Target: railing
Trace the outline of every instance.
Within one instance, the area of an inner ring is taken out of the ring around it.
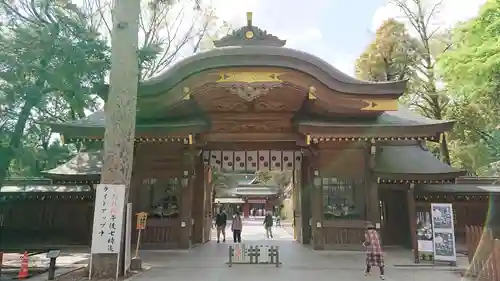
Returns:
[[[276,267],[280,267],[281,265],[279,250],[279,246],[259,245],[252,245],[248,246],[244,244],[235,244],[229,246],[228,265],[230,268],[234,264],[272,264],[276,266]]]
[[[466,226],[466,242],[467,246],[469,263],[470,263],[469,268],[466,273],[466,276],[473,277],[479,280],[492,281],[500,281],[500,240],[494,239],[491,230],[488,229],[484,229],[480,226]]]

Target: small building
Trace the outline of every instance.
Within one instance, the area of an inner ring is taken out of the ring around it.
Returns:
[[[157,77],[139,85],[135,142],[130,197],[135,212],[151,212],[159,214],[149,220],[144,234],[144,246],[155,248],[189,248],[194,244],[209,241],[214,192],[211,170],[254,173],[262,169],[293,172],[289,203],[292,207],[296,241],[312,245],[315,250],[359,248],[367,222],[379,226],[386,244],[403,245],[412,236],[415,218],[415,185],[454,183],[464,172],[442,163],[426,149],[425,142],[438,142],[444,133],[452,128],[454,122],[428,119],[411,112],[400,105],[398,99],[406,90],[406,81],[376,83],[357,80],[345,74],[313,55],[284,47],[286,42],[253,25],[250,17],[247,24],[215,42],[216,48],[182,60]],[[82,120],[51,124],[52,130],[61,134],[66,142],[99,143],[104,140],[105,112],[99,111]],[[64,170],[74,180],[83,180],[82,171],[101,164],[94,160],[90,163],[79,162],[49,171],[48,176],[62,180]],[[263,197],[273,197],[268,191],[261,190],[258,199],[243,186],[236,195],[261,202]],[[105,101],[107,90],[100,93]],[[91,161],[91,156],[79,157]]]

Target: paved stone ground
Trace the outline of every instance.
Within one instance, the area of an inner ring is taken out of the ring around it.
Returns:
[[[141,255],[145,263],[150,265],[151,269],[131,278],[132,281],[154,281],[158,280],[181,281],[189,280],[218,281],[232,280],[245,281],[250,280],[254,281],[264,277],[275,280],[300,281],[309,280],[313,277],[317,280],[378,280],[378,272],[376,271],[369,277],[364,276],[363,272],[364,260],[364,253],[358,252],[315,252],[295,242],[289,232],[282,228],[274,228],[274,239],[266,239],[261,219],[245,220],[242,235],[242,242],[251,245],[260,245],[264,244],[280,246],[281,252],[282,267],[278,268],[272,265],[235,265],[231,268],[226,265],[228,252],[228,245],[232,243],[230,239],[223,243],[218,244],[214,241],[188,251],[145,251]],[[460,276],[450,270],[426,267],[409,267],[404,269],[395,267],[387,261],[386,280],[403,280],[422,281],[432,279],[442,281],[460,280]],[[228,238],[231,238],[232,233],[228,230]]]

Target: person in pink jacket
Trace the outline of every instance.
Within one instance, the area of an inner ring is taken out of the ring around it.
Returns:
[[[241,243],[241,235],[243,224],[242,219],[239,213],[240,212],[235,212],[235,215],[233,219],[231,229],[233,233],[233,237],[234,243]]]

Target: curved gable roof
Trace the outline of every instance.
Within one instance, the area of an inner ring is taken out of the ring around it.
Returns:
[[[323,60],[311,54],[288,48],[272,46],[230,46],[228,47],[216,48],[190,56],[178,62],[161,74],[148,80],[142,81],[139,87],[139,96],[162,94],[167,91],[188,77],[203,71],[221,68],[250,67],[282,67],[309,74],[333,90],[348,94],[377,95],[400,96],[406,89],[406,81],[384,82],[369,82],[356,79],[342,72]]]

